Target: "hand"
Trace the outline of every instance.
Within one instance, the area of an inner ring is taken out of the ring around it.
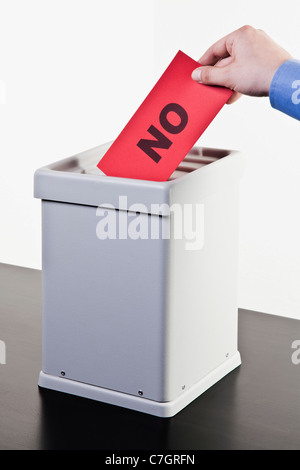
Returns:
[[[221,39],[211,46],[199,60],[199,62],[202,66],[194,70],[191,77],[197,82],[209,85],[223,86],[232,89],[234,92],[227,104],[233,103],[243,94],[253,96],[268,96],[271,82],[274,75],[279,66],[287,60],[292,58],[289,53],[274,42],[264,31],[248,26],[244,26]]]

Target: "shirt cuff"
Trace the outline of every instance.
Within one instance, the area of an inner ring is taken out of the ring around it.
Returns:
[[[273,77],[270,88],[269,95],[270,104],[274,108],[290,116],[300,120],[300,61],[298,60],[292,59],[285,62],[278,68]]]

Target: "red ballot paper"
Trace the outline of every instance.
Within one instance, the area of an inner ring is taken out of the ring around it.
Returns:
[[[179,51],[168,67],[133,116],[102,158],[97,166],[105,175],[157,181],[166,181],[191,149],[216,115],[231,96],[232,91],[226,88],[199,84],[191,78],[192,71],[201,65],[180,51]]]

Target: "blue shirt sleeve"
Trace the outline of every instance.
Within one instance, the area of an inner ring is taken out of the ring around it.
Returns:
[[[269,95],[269,99],[272,107],[296,119],[300,120],[300,61],[292,59],[285,62],[278,68],[273,77],[270,88]]]

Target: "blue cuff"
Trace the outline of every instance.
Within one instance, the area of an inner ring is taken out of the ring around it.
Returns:
[[[270,102],[272,107],[296,119],[300,120],[300,61],[292,59],[283,63],[276,71],[272,80],[269,93]]]

